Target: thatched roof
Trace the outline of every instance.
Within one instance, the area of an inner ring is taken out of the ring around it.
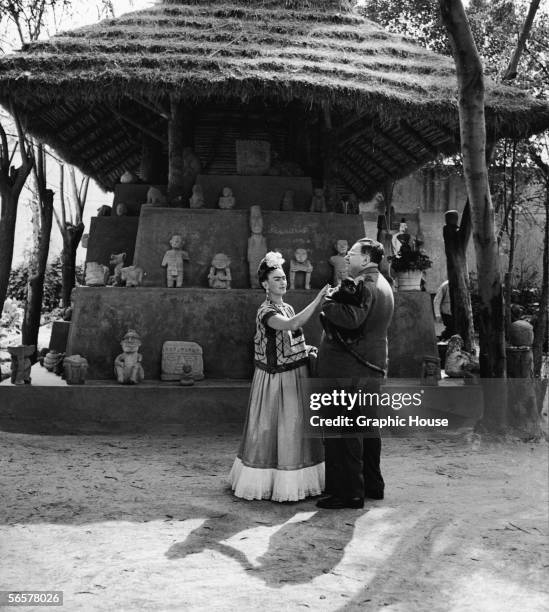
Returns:
[[[53,145],[64,158],[95,178],[104,187],[110,190],[125,169],[138,167],[143,132],[165,136],[168,94],[177,94],[193,105],[264,100],[271,104],[298,104],[317,113],[323,105],[330,110],[334,130],[339,180],[361,195],[388,178],[406,174],[441,152],[450,153],[457,150],[458,136],[455,71],[452,59],[436,55],[405,38],[386,31],[355,13],[350,2],[335,0],[169,0],[152,7],[25,46],[20,52],[0,58],[0,103],[8,107],[11,101],[26,123],[28,130]],[[549,105],[506,86],[489,84],[486,103],[488,131],[497,136],[525,136],[549,127]]]

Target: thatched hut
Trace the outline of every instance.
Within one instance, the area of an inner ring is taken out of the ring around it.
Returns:
[[[139,289],[86,287],[77,291],[68,350],[88,357],[92,377],[111,378],[113,357],[119,352],[118,341],[130,326],[142,333],[146,376],[159,379],[163,341],[192,338],[203,346],[206,375],[219,378],[250,377],[254,313],[262,295],[249,288],[247,253],[249,205],[260,204],[264,211],[264,232],[269,248],[279,248],[288,261],[296,247],[307,248],[314,263],[311,286],[318,287],[333,277],[329,262],[335,238],[357,239],[365,231],[359,215],[342,214],[335,204],[345,194],[367,199],[389,180],[404,176],[440,154],[453,154],[460,146],[453,59],[437,55],[362,18],[346,0],[166,0],[153,7],[27,45],[20,52],[0,59],[0,103],[17,112],[29,133],[41,138],[125,204],[134,197],[133,218],[95,218],[92,223],[87,260],[108,265],[110,253],[127,252],[126,264],[133,262],[145,270],[145,286]],[[393,375],[420,376],[423,355],[433,355],[435,340],[428,295],[397,296],[398,315],[389,346]],[[486,107],[488,137],[526,136],[549,127],[549,105],[507,86],[488,83]],[[183,288],[165,288],[161,263],[173,233],[183,234],[190,258]],[[171,207],[141,209],[144,190],[120,190],[119,177],[127,170],[137,173],[143,183],[166,186]],[[230,257],[233,282],[231,292],[205,288],[213,254],[221,252]],[[189,147],[197,154],[203,171],[192,178],[204,188],[207,210],[188,209],[189,180],[185,159]],[[238,158],[239,145],[248,142],[268,144],[268,161],[261,172],[244,172]],[[238,210],[218,210],[216,196],[225,184],[235,189]],[[329,212],[309,212],[313,186],[325,189]],[[298,308],[309,302],[310,293],[299,289],[289,299]],[[285,191],[295,192],[294,211],[280,210]],[[307,331],[310,342],[318,341],[319,327]]]
[[[111,191],[125,169],[139,170],[146,181],[166,183],[169,163],[179,164],[178,146],[193,145],[209,173],[234,173],[234,140],[239,136],[270,138],[280,160],[299,163],[305,174],[326,185],[332,182],[365,198],[388,179],[403,176],[437,155],[456,152],[459,144],[455,70],[452,59],[434,54],[406,38],[388,32],[354,12],[352,0],[166,0],[155,6],[27,45],[18,53],[0,59],[0,104],[14,107],[22,116],[29,132],[49,142],[63,157],[97,180],[102,187]],[[489,137],[526,136],[549,127],[549,106],[509,87],[492,83],[488,85],[486,108]],[[170,145],[174,151],[173,159],[167,154]]]

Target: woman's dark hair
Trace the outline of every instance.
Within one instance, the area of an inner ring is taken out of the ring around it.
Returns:
[[[261,283],[267,280],[270,273],[278,268],[282,269],[282,264],[285,262],[280,253],[274,252],[270,252],[262,259],[259,265],[257,272],[259,282]]]

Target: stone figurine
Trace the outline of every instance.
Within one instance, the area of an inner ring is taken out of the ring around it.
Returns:
[[[339,285],[343,279],[347,278],[348,274],[348,264],[345,258],[348,250],[348,244],[347,240],[336,240],[335,247],[337,254],[330,257],[329,262],[333,269],[333,276],[332,285]]]
[[[18,345],[6,348],[11,356],[11,380],[12,384],[17,385],[31,384],[31,362],[30,358],[33,354],[35,350],[35,345]]]
[[[479,360],[472,354],[463,350],[463,340],[459,334],[455,334],[449,339],[448,344],[445,361],[445,371],[448,376],[454,378],[474,378],[480,372]]]
[[[232,209],[236,206],[236,201],[231,188],[230,187],[226,187],[222,189],[222,194],[218,201],[218,207],[221,209]]]
[[[267,252],[267,243],[266,239],[263,235],[263,223],[261,207],[256,205],[250,207],[250,226],[251,234],[248,240],[247,256],[249,268],[250,287],[255,289],[260,288],[257,272],[260,263]]]
[[[294,257],[290,263],[290,289],[292,290],[296,289],[295,284],[296,273],[300,273],[303,272],[305,276],[304,287],[306,290],[310,290],[310,284],[311,274],[314,268],[308,258],[307,250],[303,248],[297,248],[294,253]]]
[[[147,205],[159,207],[166,206],[167,202],[167,197],[157,188],[152,186],[147,190],[146,201]]]
[[[200,184],[195,184],[192,189],[192,194],[189,200],[190,208],[203,208],[205,205],[203,189]]]
[[[120,202],[116,205],[115,210],[115,215],[118,216],[127,216],[128,214],[128,208],[126,204],[121,202]]]
[[[437,357],[425,356],[423,359],[421,381],[423,385],[437,386],[439,381],[441,377],[440,372],[440,359]]]
[[[284,193],[281,204],[281,211],[290,211],[294,210],[294,198],[295,192],[292,190],[286,190]]]
[[[112,209],[111,207],[106,205],[101,205],[97,210],[97,215],[98,217],[105,216],[111,216],[112,214]]]
[[[188,252],[182,249],[183,243],[183,239],[181,235],[175,233],[170,240],[171,249],[167,250],[161,263],[162,267],[166,267],[166,287],[183,287],[184,269],[184,261],[189,261]]]
[[[110,277],[109,282],[110,285],[118,286],[122,286],[121,270],[123,269],[126,256],[126,252],[116,254],[111,254],[109,262],[110,266],[113,266],[113,275]]]
[[[180,381],[180,386],[190,386],[194,385],[194,379],[192,371],[192,365],[185,363],[182,367],[182,371]]]
[[[327,212],[326,200],[325,198],[323,189],[319,188],[313,189],[313,196],[311,201],[310,212]]]
[[[144,372],[141,364],[142,360],[142,355],[138,352],[141,345],[141,337],[135,330],[129,329],[121,341],[121,345],[123,352],[116,357],[114,363],[114,370],[117,381],[121,384],[137,384],[144,379]]]
[[[88,286],[103,286],[107,284],[109,277],[110,272],[108,267],[101,264],[97,262],[87,262],[85,269],[85,284]]]
[[[231,262],[227,255],[218,252],[213,258],[208,276],[209,284],[210,288],[231,289],[231,280],[230,264]]]
[[[344,214],[359,214],[359,202],[357,197],[354,193],[350,193],[346,198],[343,198],[340,202],[340,212]]]
[[[142,268],[137,266],[131,265],[132,266],[125,267],[121,269],[120,274],[121,281],[124,283],[126,287],[137,287],[142,285],[144,272]]]

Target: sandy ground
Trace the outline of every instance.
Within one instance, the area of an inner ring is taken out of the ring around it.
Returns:
[[[384,440],[383,469],[387,484],[386,500],[367,503],[363,510],[319,511],[312,500],[296,503],[247,502],[233,498],[225,482],[240,437],[237,431],[114,436],[41,436],[0,432],[3,450],[0,477],[2,492],[0,535],[1,558],[0,589],[64,590],[64,610],[77,611],[205,610],[251,611],[292,610],[485,611],[548,610],[547,569],[548,495],[547,444],[486,445],[465,437],[438,439],[423,435],[412,438],[389,438]]]

